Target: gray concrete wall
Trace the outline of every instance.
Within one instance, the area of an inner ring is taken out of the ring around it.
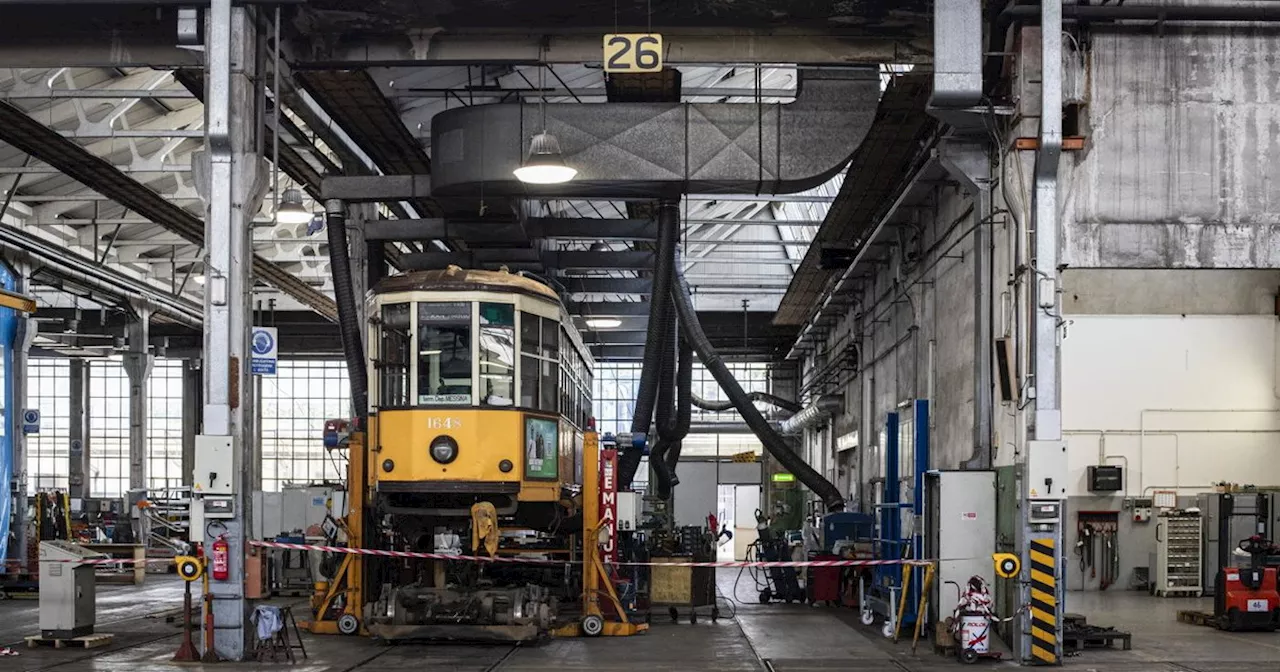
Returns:
[[[1280,163],[1280,82],[1275,75],[1280,46],[1275,27],[1164,27],[1159,33],[1140,34],[1095,26],[1088,55],[1087,151],[1069,155],[1064,164],[1065,263],[1073,267],[1177,268],[1280,268],[1280,245],[1274,244],[1272,227],[1280,222],[1280,194],[1274,182]]]

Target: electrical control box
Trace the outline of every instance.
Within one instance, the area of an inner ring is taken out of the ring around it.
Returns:
[[[1146,523],[1150,521],[1153,510],[1153,500],[1150,498],[1136,498],[1132,500],[1132,518],[1134,522]]]
[[[1026,497],[1030,499],[1056,499],[1065,498],[1067,481],[1067,444],[1059,440],[1049,441],[1029,440],[1024,484]]]
[[[193,484],[193,491],[197,494],[214,494],[229,495],[234,494],[234,487],[237,476],[234,466],[233,442],[231,436],[196,435],[195,440],[195,450]]]
[[[617,492],[617,530],[629,532],[638,529],[640,522],[640,514],[641,504],[639,492]]]
[[[1117,492],[1123,489],[1123,478],[1122,467],[1117,465],[1096,465],[1087,467],[1087,489],[1091,492]]]

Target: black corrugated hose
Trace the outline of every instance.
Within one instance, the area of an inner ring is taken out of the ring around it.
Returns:
[[[618,472],[619,489],[629,488],[639,465],[652,421],[658,386],[661,340],[670,330],[667,318],[671,313],[669,301],[651,300],[641,376],[638,386],[631,429],[633,443],[621,447]],[[658,244],[655,259],[652,298],[669,296],[672,283],[672,273],[679,226],[679,212],[677,202],[663,199],[658,205]]]
[[[688,338],[679,335],[679,361],[676,376],[676,426],[673,445],[666,452],[666,467],[673,487],[679,484],[677,470],[678,462],[682,449],[682,443],[691,430],[692,392],[692,374],[694,354]]]
[[[359,427],[363,428],[363,419],[368,411],[368,382],[357,310],[351,274],[345,216],[345,207],[342,201],[331,200],[326,202],[326,225],[332,277],[334,281],[334,293],[338,311],[340,333],[350,384],[354,416]]]
[[[797,414],[803,408],[801,404],[764,392],[753,391],[745,393],[752,402],[764,402],[777,408]],[[716,412],[732,410],[735,405],[730,401],[716,401],[706,400],[694,395],[692,399],[692,405],[704,410]]]
[[[666,330],[666,337],[661,340],[661,365],[658,380],[657,403],[655,415],[655,427],[658,439],[652,444],[649,457],[649,464],[653,471],[655,482],[655,494],[661,499],[666,500],[671,496],[672,476],[666,457],[669,451],[677,445],[678,419],[676,407],[676,392],[675,383],[677,365],[675,344],[677,335],[675,329],[674,306],[668,305],[667,310],[669,326]],[[668,296],[665,301],[670,304],[672,299]]]
[[[672,295],[683,330],[703,364],[709,371],[771,456],[821,499],[829,512],[843,511],[846,501],[836,487],[807,464],[801,457],[791,450],[783,438],[759,412],[708,340],[698,320],[682,270],[677,262],[674,266],[674,282]]]

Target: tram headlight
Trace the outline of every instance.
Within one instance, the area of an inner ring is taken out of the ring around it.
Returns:
[[[432,458],[440,464],[448,464],[455,460],[458,454],[458,444],[453,438],[447,435],[441,435],[432,440],[429,447],[429,451]]]

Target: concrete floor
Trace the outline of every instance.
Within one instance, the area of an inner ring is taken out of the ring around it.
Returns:
[[[854,610],[746,602],[753,591],[746,576],[738,588],[742,604],[722,606],[725,618],[714,624],[704,617],[694,626],[685,618],[673,625],[663,613],[649,632],[636,638],[555,640],[541,646],[381,645],[369,640],[334,637],[307,637],[309,659],[290,668],[302,672],[340,672],[425,669],[476,672],[501,669],[506,672],[660,670],[812,672],[835,670],[891,670],[897,672],[929,672],[958,669],[956,661],[935,656],[926,642],[912,655],[908,641],[896,645],[878,635],[879,628],[858,626]],[[1135,593],[1071,593],[1068,610],[1086,615],[1091,623],[1116,626],[1134,633],[1132,651],[1091,650],[1065,661],[1065,667],[1097,672],[1280,672],[1280,633],[1225,633],[1175,622],[1177,609],[1211,607],[1207,600],[1166,600]],[[177,625],[165,621],[181,604],[181,584],[172,579],[152,576],[140,590],[104,586],[99,592],[99,631],[115,633],[115,643],[101,649],[19,649],[20,657],[0,659],[0,670],[17,672],[160,671],[204,668],[200,665],[179,667],[167,662],[180,642]],[[33,601],[0,601],[0,644],[11,645],[37,630],[37,604]],[[722,595],[731,595],[736,572],[725,570],[719,580]],[[1007,670],[1016,666],[1006,662],[962,669]],[[234,666],[242,670],[274,669],[276,665],[250,664]]]

